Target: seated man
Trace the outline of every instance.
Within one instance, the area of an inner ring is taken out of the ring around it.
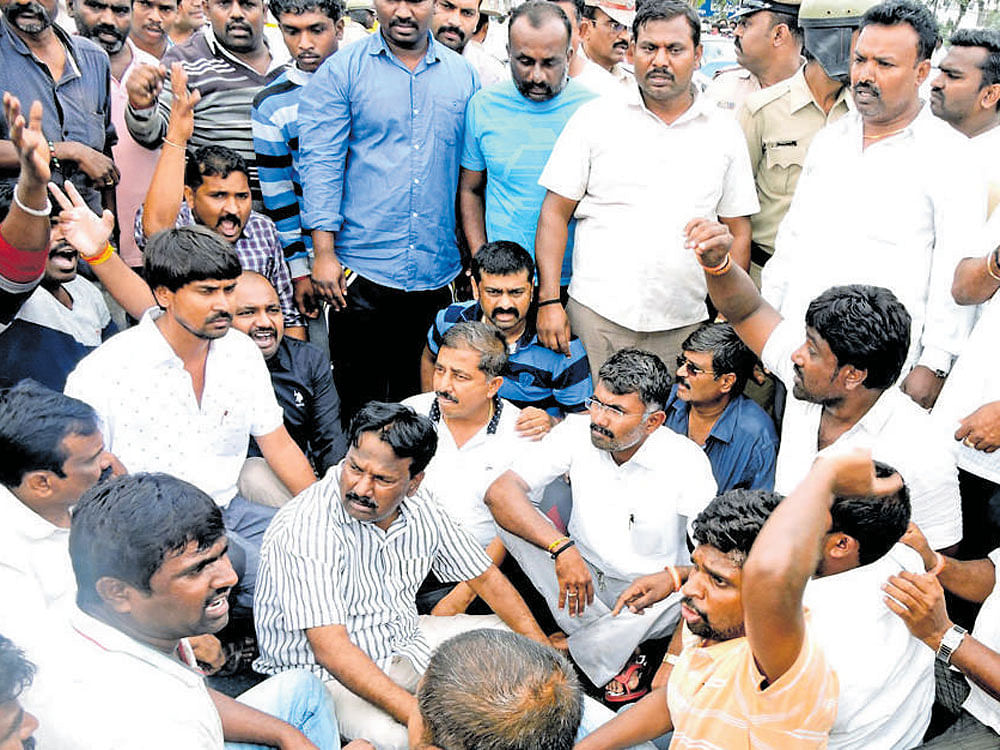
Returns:
[[[188,483],[163,474],[137,474],[117,478],[88,491],[74,510],[69,547],[79,593],[63,643],[50,656],[49,672],[59,672],[59,680],[49,680],[39,715],[50,747],[70,747],[80,750],[133,747],[156,748],[222,748],[224,740],[253,743],[281,748],[339,748],[336,718],[324,687],[315,677],[302,670],[259,684],[236,701],[207,687],[194,662],[187,636],[218,632],[230,618],[226,596],[237,579],[226,553],[228,544],[220,510],[208,495]]]
[[[34,747],[33,732],[40,726],[37,718],[23,709],[18,700],[23,691],[30,686],[34,673],[34,666],[26,660],[23,653],[8,639],[0,634],[0,750],[30,750]]]
[[[870,448],[876,459],[896,468],[906,477],[911,495],[913,520],[923,528],[935,549],[949,548],[961,539],[962,520],[956,465],[945,438],[933,425],[929,415],[895,386],[909,351],[911,318],[905,307],[889,289],[858,284],[829,288],[810,303],[803,322],[787,320],[765,301],[746,272],[728,259],[732,236],[723,224],[698,218],[687,225],[688,247],[693,249],[704,269],[711,300],[744,342],[783,383],[791,394],[785,408],[775,476],[775,492],[788,493],[805,476],[816,457],[859,447]]]
[[[253,271],[244,271],[239,277],[234,296],[235,308],[233,327],[249,335],[264,356],[278,402],[283,411],[285,427],[321,477],[346,454],[346,441],[341,424],[340,400],[332,379],[329,358],[315,346],[284,335],[283,317],[275,288],[265,277]],[[250,458],[242,470],[239,485],[241,493],[248,499],[279,507],[292,497],[288,490],[260,458]],[[251,440],[251,456],[260,457],[260,451]]]
[[[923,574],[906,571],[890,578],[886,587],[886,605],[905,622],[911,633],[925,644],[944,669],[937,679],[953,682],[956,669],[964,679],[958,689],[966,696],[961,705],[947,706],[958,714],[957,720],[938,737],[920,747],[942,750],[953,748],[991,748],[1000,746],[1000,631],[1000,549],[995,549],[984,559],[962,561],[936,553],[918,528],[912,525],[903,541],[919,552],[927,572]],[[983,603],[971,634],[950,620],[945,604],[944,590],[970,602]],[[953,695],[953,689],[941,692]]]
[[[67,380],[66,393],[90,404],[98,414],[107,447],[132,471],[164,471],[188,480],[210,495],[221,508],[232,541],[246,557],[246,570],[238,588],[237,602],[250,609],[260,541],[275,509],[249,502],[237,493],[237,478],[245,460],[250,437],[254,437],[267,462],[291,493],[296,494],[316,480],[310,464],[286,430],[268,373],[258,348],[242,333],[230,330],[233,314],[233,294],[241,268],[234,249],[202,226],[165,230],[152,239],[144,252],[144,274],[159,307],[148,310],[137,326],[119,334],[83,359]]]
[[[498,241],[485,244],[471,260],[476,300],[453,304],[439,312],[429,331],[421,362],[421,384],[424,391],[431,390],[435,358],[445,331],[457,322],[482,320],[491,322],[501,330],[508,345],[508,361],[499,395],[522,410],[517,431],[530,436],[542,435],[565,414],[583,411],[586,400],[593,392],[587,355],[579,339],[571,339],[569,356],[549,350],[538,342],[533,319],[529,319],[534,288],[535,266],[530,254],[514,242]]]
[[[778,438],[772,420],[758,405],[742,393],[757,360],[728,324],[708,323],[691,334],[682,344],[682,354],[678,356],[676,382],[665,410],[667,427],[690,438],[705,449],[721,493],[731,489],[773,489]]]
[[[498,395],[503,381],[501,374],[508,360],[503,335],[491,324],[478,321],[462,321],[447,329],[438,348],[433,378],[433,391],[408,398],[402,402],[439,425],[437,449],[426,469],[422,489],[442,507],[450,517],[470,532],[499,567],[507,554],[497,534],[493,518],[483,499],[489,484],[509,467],[528,442],[516,432],[521,410]],[[436,615],[464,613],[476,596],[465,583],[445,586],[431,579],[421,590]]]
[[[684,646],[667,686],[659,688],[576,745],[579,750],[622,748],[640,739],[657,737],[672,729],[671,748],[825,748],[838,708],[838,678],[828,662],[803,610],[803,593],[809,579],[821,564],[821,549],[832,523],[831,508],[839,497],[875,497],[900,493],[901,477],[877,478],[870,454],[856,451],[819,460],[786,500],[766,491],[732,490],[714,499],[694,522],[693,535],[697,546],[692,554],[693,563],[681,590]],[[638,613],[674,588],[651,586],[649,577],[625,591],[618,604]]]
[[[134,231],[136,245],[143,251],[149,237],[164,229],[198,224],[210,229],[234,247],[243,269],[255,271],[267,277],[277,290],[289,337],[306,339],[305,324],[294,304],[291,277],[275,225],[270,219],[252,209],[249,169],[243,157],[232,149],[219,145],[207,145],[196,149],[187,160],[186,150],[194,125],[194,108],[199,98],[186,90],[187,77],[180,63],[174,63],[171,82],[173,96],[167,134],[145,202],[135,216]]]
[[[264,540],[255,609],[261,655],[253,668],[272,675],[303,666],[324,678],[336,705],[344,737],[364,737],[381,749],[407,748],[406,723],[416,716],[417,704],[413,694],[435,646],[454,634],[482,627],[502,627],[501,622],[543,644],[549,643],[520,597],[469,533],[456,524],[433,500],[417,493],[437,442],[433,422],[401,405],[370,402],[352,418],[347,456],[339,466],[280,510]],[[418,617],[414,602],[417,589],[431,570],[443,581],[466,581],[499,616]]]
[[[500,539],[547,602],[556,622],[568,635],[568,647],[573,660],[596,686],[606,686],[606,699],[622,701],[638,697],[643,657],[635,652],[642,641],[670,634],[678,620],[679,595],[657,606],[651,616],[610,616],[616,600],[634,578],[650,570],[689,562],[684,529],[717,492],[707,456],[690,440],[662,427],[670,380],[669,370],[655,354],[624,348],[602,365],[593,397],[588,400],[590,419],[573,416],[563,422],[491,485],[484,499],[501,530]],[[533,505],[529,496],[568,472],[573,490],[573,508],[566,538]]]

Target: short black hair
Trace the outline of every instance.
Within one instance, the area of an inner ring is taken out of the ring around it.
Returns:
[[[236,250],[217,234],[206,227],[193,225],[163,230],[153,235],[148,241],[143,254],[144,277],[153,291],[162,286],[174,292],[191,282],[206,280],[236,280],[243,271]]]
[[[948,41],[952,47],[979,47],[986,50],[987,54],[982,64],[979,68],[982,74],[980,89],[1000,82],[1000,30],[989,28],[977,28],[973,29],[962,29],[955,32]],[[1000,101],[996,106],[1000,110]]]
[[[777,26],[782,24],[786,26],[795,39],[801,43],[803,39],[803,29],[799,26],[797,16],[773,10],[765,11],[770,14],[770,28],[773,29]]]
[[[566,32],[566,44],[569,45],[572,37],[572,28],[570,20],[561,7],[547,0],[529,0],[515,7],[510,16],[508,24],[508,37],[516,21],[523,16],[531,27],[536,29],[541,28],[546,21],[557,20],[561,22]]]
[[[573,6],[576,17],[575,23],[578,25],[587,16],[586,3],[582,0],[546,0],[553,3],[558,2],[568,2]]]
[[[860,31],[869,25],[893,26],[906,23],[918,34],[917,62],[930,59],[941,38],[936,18],[927,7],[913,0],[885,0],[868,9],[862,17],[859,27]]]
[[[681,0],[648,0],[638,4],[636,14],[632,26],[632,41],[637,42],[639,30],[648,23],[656,21],[669,21],[679,16],[686,18],[691,31],[691,37],[695,48],[700,44],[701,24],[699,17],[690,4]]]
[[[625,348],[614,353],[599,369],[598,378],[613,394],[622,395],[637,393],[641,402],[648,408],[662,409],[667,402],[672,382],[669,370],[659,357],[653,353],[635,348]]]
[[[436,452],[437,442],[437,433],[433,422],[426,416],[417,414],[412,408],[396,403],[370,401],[358,410],[350,422],[348,438],[350,446],[358,447],[363,433],[378,432],[381,440],[389,444],[398,459],[411,459],[409,473],[411,478],[422,472]]]
[[[473,257],[471,263],[471,272],[476,282],[480,281],[483,273],[493,275],[504,276],[524,272],[529,280],[533,280],[535,271],[535,265],[531,256],[521,245],[512,241],[496,241],[485,243]]]
[[[35,674],[35,666],[27,660],[22,650],[17,647],[12,641],[0,634],[0,704],[8,703],[17,699],[25,689],[30,686]],[[8,606],[17,606],[17,602],[8,602]]]
[[[776,493],[763,490],[733,489],[715,497],[693,521],[692,536],[697,543],[711,546],[730,557],[736,565],[742,566],[764,524],[783,497]]]
[[[440,348],[468,349],[479,354],[479,370],[489,379],[502,375],[508,362],[507,345],[503,335],[492,323],[480,321],[460,321],[448,329],[443,335]]]
[[[181,551],[192,541],[197,543],[199,550],[208,549],[226,534],[221,511],[212,498],[199,488],[183,480],[161,473],[138,473],[114,478],[85,492],[72,515],[69,549],[78,589],[77,604],[92,615],[100,606],[100,597],[96,590],[96,582],[103,577],[113,577],[145,592],[150,591],[150,580],[169,554]]]
[[[885,390],[896,382],[908,355],[911,330],[911,318],[905,307],[889,289],[869,285],[854,284],[829,288],[810,303],[805,316],[806,326],[814,329],[826,341],[841,367],[848,365],[867,371],[864,387],[875,390]]]
[[[687,337],[681,346],[682,350],[687,351],[712,354],[712,369],[716,380],[722,375],[732,373],[737,377],[729,395],[734,398],[743,392],[746,383],[752,373],[757,361],[756,355],[746,346],[728,323],[707,323]]]
[[[831,508],[832,524],[831,533],[841,532],[855,539],[859,546],[859,565],[866,565],[879,559],[887,553],[906,531],[911,517],[910,493],[904,482],[901,489],[892,495],[877,497],[871,496],[837,497]],[[883,463],[875,462],[876,477],[885,478],[897,473],[895,469]]]
[[[61,443],[69,435],[90,436],[98,431],[98,417],[88,404],[50,389],[28,378],[8,389],[0,401],[0,483],[8,488],[18,487],[27,473],[40,470],[51,471],[61,478],[66,477],[62,467],[68,457]]]
[[[234,172],[241,172],[249,179],[249,171],[245,160],[239,153],[228,147],[217,145],[207,145],[197,149],[188,156],[185,168],[184,184],[194,190],[200,186],[205,176],[217,176],[224,179]]]
[[[340,0],[269,0],[268,6],[274,18],[280,23],[280,16],[284,14],[301,15],[308,12],[316,11],[325,15],[335,22],[341,18],[344,12],[344,8]]]

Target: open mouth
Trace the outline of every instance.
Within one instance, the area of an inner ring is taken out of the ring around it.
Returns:
[[[251,332],[250,336],[259,348],[265,349],[274,344],[276,340],[276,331],[273,329],[256,329]]]
[[[227,615],[229,611],[228,596],[228,591],[220,593],[209,601],[204,610],[205,614],[210,618],[215,619]]]
[[[229,218],[218,221],[217,228],[220,233],[227,237],[238,237],[241,227],[239,222]]]

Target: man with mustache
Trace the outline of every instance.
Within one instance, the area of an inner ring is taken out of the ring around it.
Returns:
[[[158,65],[158,58],[142,50],[130,37],[133,18],[133,9],[128,0],[74,0],[71,10],[78,34],[94,41],[107,52],[111,65],[111,115],[118,137],[118,143],[112,148],[116,163],[127,164],[115,191],[115,210],[121,227],[129,227],[148,190],[159,153],[158,149],[151,151],[139,145],[128,132],[125,122],[125,110],[128,103],[126,84],[130,74],[142,65]],[[142,258],[131,232],[123,231],[120,235],[119,255],[133,268],[141,267]]]
[[[759,284],[761,270],[774,252],[775,236],[791,202],[811,140],[822,127],[841,118],[850,111],[849,73],[853,44],[862,15],[876,0],[869,0],[858,4],[849,0],[803,0],[797,19],[804,33],[804,46],[810,55],[808,61],[794,75],[761,91],[749,95],[737,113],[750,153],[761,210],[752,217],[751,273]]]
[[[678,0],[657,0],[642,5],[632,26],[636,85],[628,96],[597,98],[581,106],[570,118],[556,142],[538,183],[546,189],[534,238],[539,280],[537,324],[541,344],[567,355],[571,333],[578,335],[588,353],[593,376],[597,367],[621,347],[637,347],[654,353],[665,362],[674,362],[684,339],[708,318],[703,277],[683,246],[683,228],[691,216],[720,217],[736,234],[735,258],[743,266],[749,265],[750,217],[759,208],[745,141],[736,121],[713,105],[690,84],[702,52],[699,19],[689,5]],[[571,220],[576,218],[571,279],[564,308],[560,285]]]
[[[570,46],[572,31],[569,20],[558,4],[536,0],[514,8],[508,24],[511,81],[478,92],[470,101],[466,114],[465,138],[459,186],[459,199],[462,227],[473,256],[488,241],[506,240],[533,249],[538,218],[545,192],[537,181],[564,125],[580,106],[594,97],[589,88],[569,79],[568,70],[574,54]],[[560,286],[568,286],[572,260],[572,241],[570,237],[564,258]],[[533,137],[525,144],[524,127],[530,127]]]
[[[735,23],[734,42],[739,68],[720,71],[705,90],[706,95],[722,109],[734,112],[739,110],[749,95],[789,78],[802,66],[802,34],[797,22],[800,0],[745,0],[731,16]]]
[[[851,69],[852,93],[857,110],[818,132],[810,147],[795,194],[775,239],[775,253],[762,274],[763,296],[787,319],[798,322],[812,299],[826,287],[845,284],[870,284],[892,290],[911,315],[910,350],[902,369],[902,389],[924,408],[931,408],[971,328],[973,308],[959,308],[950,293],[956,266],[963,257],[977,252],[976,237],[986,219],[987,195],[985,180],[977,167],[967,138],[936,117],[919,97],[919,89],[930,71],[930,55],[938,38],[937,22],[927,8],[911,0],[888,0],[868,9],[862,18]]]
[[[575,663],[611,702],[622,703],[641,697],[648,664],[638,648],[642,642],[672,633],[679,618],[679,597],[671,597],[645,616],[612,616],[614,604],[636,576],[652,570],[689,563],[684,528],[717,493],[710,463],[698,446],[687,438],[663,427],[671,375],[658,356],[635,349],[623,349],[611,356],[601,367],[593,396],[588,400],[589,418],[570,416],[522,456],[489,487],[484,499],[500,530],[500,540],[542,595],[560,628],[569,636],[564,640]],[[573,509],[566,537],[532,503],[551,481],[568,473],[573,491]]]
[[[501,62],[485,51],[479,38],[485,39],[485,29],[488,25],[489,17],[486,11],[480,9],[481,5],[480,0],[435,0],[435,8],[431,23],[431,32],[438,41],[462,55],[477,72],[484,87],[489,87],[504,80],[508,77],[506,69]]]
[[[302,339],[307,338],[305,324],[294,303],[294,290],[289,269],[276,227],[272,221],[252,208],[249,170],[243,158],[233,150],[222,146],[211,145],[198,148],[188,158],[186,149],[195,127],[195,112],[200,98],[198,92],[190,93],[186,87],[186,74],[181,64],[174,62],[172,84],[174,91],[167,136],[153,175],[153,186],[135,217],[134,234],[137,247],[144,249],[148,237],[165,228],[198,225],[209,228],[234,247],[244,270],[256,271],[267,277],[277,290],[289,336]]]
[[[309,276],[312,251],[311,233],[303,230],[301,222],[302,190],[299,166],[298,109],[303,87],[324,61],[338,50],[344,31],[343,11],[339,0],[274,0],[269,7],[277,21],[294,64],[254,97],[251,119],[259,178],[263,187],[264,213],[274,221],[292,277],[296,303],[300,314],[314,318],[318,317],[319,309]]]
[[[456,239],[456,199],[466,103],[480,86],[472,66],[429,34],[434,0],[375,0],[379,30],[331,57],[306,84],[299,103],[299,168],[303,189],[303,225],[311,228],[314,254],[311,277],[315,297],[330,304],[330,347],[336,385],[347,417],[369,400],[396,401],[419,392],[419,373],[416,366],[427,330],[438,310],[452,302],[449,286],[463,266]]]
[[[585,410],[584,402],[593,392],[588,358],[581,342],[575,338],[570,341],[570,357],[553,352],[539,343],[532,318],[534,263],[525,249],[513,242],[500,241],[484,244],[472,259],[471,266],[476,300],[451,305],[439,312],[427,335],[427,342],[420,362],[422,390],[432,390],[436,357],[446,332],[459,321],[487,321],[500,330],[507,344],[508,362],[504,369],[499,395],[521,409],[516,426],[518,433],[538,438],[566,414]]]
[[[177,0],[133,0],[133,16],[130,34],[131,39],[137,47],[158,61],[162,59],[167,50],[173,45],[169,34],[177,14]]]
[[[168,31],[169,37],[173,44],[178,45],[185,43],[197,32],[201,30],[207,21],[204,10],[205,0],[178,0],[177,7],[177,12],[173,23]]]
[[[265,5],[262,0],[221,0],[207,4],[210,23],[196,33],[185,43],[171,47],[164,55],[159,66],[143,66],[131,76],[128,84],[129,106],[126,112],[126,123],[135,140],[145,147],[153,149],[174,141],[167,132],[174,94],[172,64],[180,63],[186,74],[189,87],[202,95],[195,104],[193,129],[189,136],[193,148],[215,145],[229,148],[239,153],[247,164],[250,189],[255,207],[262,208],[262,202],[250,121],[252,102],[257,93],[274,80],[287,65],[273,56],[264,40]]]
[[[406,724],[419,715],[415,691],[434,647],[453,635],[480,628],[510,628],[542,644],[550,645],[519,595],[470,534],[419,488],[438,442],[432,421],[399,404],[370,402],[352,418],[347,456],[337,468],[281,509],[267,535],[262,552],[261,577],[255,604],[261,655],[253,667],[264,674],[276,674],[305,665],[324,679],[336,705],[343,736],[366,738],[382,750],[408,748]],[[418,588],[431,570],[444,581],[465,581],[500,616],[419,617],[414,602]]]
[[[57,12],[57,0],[2,0],[0,24],[0,91],[8,92],[27,105],[35,101],[42,102],[42,131],[49,144],[56,181],[72,180],[93,210],[99,213],[104,205],[110,206],[120,174],[111,156],[117,137],[111,118],[111,100],[108,57],[98,45],[79,36],[69,36],[54,23]],[[0,121],[0,191],[8,193],[17,180],[18,156],[6,124]]]
[[[581,26],[581,55],[608,73],[614,81],[626,90],[630,89],[635,80],[633,74],[626,66],[626,57],[629,47],[632,23],[635,17],[635,3],[630,0],[586,0],[583,14],[584,20]]]

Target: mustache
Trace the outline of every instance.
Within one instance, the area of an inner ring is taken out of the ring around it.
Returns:
[[[107,34],[113,36],[120,41],[124,41],[127,35],[126,33],[109,24],[98,24],[90,29],[90,37],[92,38],[102,34]]]
[[[233,21],[226,24],[225,29],[228,33],[235,30],[240,30],[252,33],[252,29],[250,25],[244,22],[237,21]]]
[[[223,320],[232,321],[232,314],[225,312],[219,312],[206,320],[206,324],[210,324],[219,320]]]
[[[32,0],[30,2],[24,3],[13,3],[9,5],[4,9],[4,13],[8,20],[12,21],[22,15],[32,14],[51,23],[51,18],[47,10],[39,3]]]
[[[626,48],[627,50],[628,45],[628,41],[622,40],[617,42],[613,43],[613,48],[617,48],[619,47]]]
[[[438,31],[439,34],[446,32],[450,32],[454,33],[459,36],[460,39],[464,40],[466,35],[463,30],[455,26],[441,26]]]
[[[223,222],[228,220],[233,222],[239,226],[242,226],[243,223],[237,215],[230,213],[219,216],[216,225],[217,229],[221,224]]]
[[[390,27],[398,27],[417,28],[417,24],[415,21],[407,19],[394,19],[389,23]]]
[[[646,78],[653,74],[662,75],[666,77],[671,81],[675,80],[675,76],[668,69],[662,68],[652,68],[647,71]]]
[[[591,423],[590,427],[590,431],[604,436],[610,439],[614,439],[614,434],[608,429],[594,423]]]
[[[78,255],[78,251],[74,247],[64,240],[61,240],[54,245],[49,249],[48,257],[51,258],[58,255],[72,259],[75,259]]]
[[[491,316],[495,318],[497,315],[504,314],[512,315],[516,318],[520,317],[519,311],[515,308],[495,308]],[[529,86],[528,89],[531,90],[548,91],[549,87],[543,84]]]
[[[210,596],[204,601],[206,605],[213,600],[217,598],[221,595],[228,597],[233,587],[226,587],[224,588],[218,589]]]
[[[681,604],[698,614],[701,618],[707,622],[707,618],[704,613],[696,606],[691,598],[686,596],[681,598]]]
[[[348,491],[345,496],[346,499],[365,506],[374,510],[377,506],[370,498],[361,496],[352,491]]]
[[[277,333],[275,328],[273,326],[269,327],[252,327],[249,331],[249,335],[253,335],[259,333],[266,332],[276,336]]]
[[[452,395],[446,392],[442,391],[436,391],[435,394],[437,398],[442,399],[448,401],[452,403],[458,403],[458,399]]]
[[[880,90],[873,84],[865,82],[859,82],[852,87],[855,94],[863,91],[867,92],[876,97],[880,97]]]

